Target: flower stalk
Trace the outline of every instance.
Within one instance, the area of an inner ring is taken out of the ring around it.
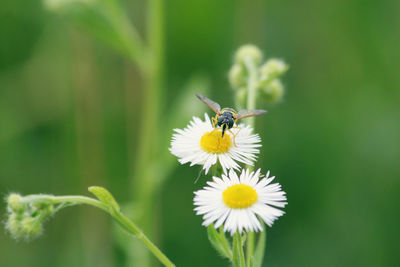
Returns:
[[[262,93],[264,97],[272,103],[281,99],[283,95],[283,87],[278,78],[286,72],[288,67],[283,61],[274,59],[269,60],[260,67],[262,60],[262,52],[256,46],[250,45],[244,45],[237,52],[235,58],[236,63],[232,67],[229,76],[232,87],[237,91],[235,95],[236,97],[235,102],[238,106],[243,105],[247,110],[256,110],[258,94]],[[255,233],[252,231],[248,231],[246,241],[246,267],[254,267],[255,249]],[[264,251],[264,244],[260,244],[260,242],[265,243],[265,233],[259,237],[259,244],[256,247],[262,246],[262,252],[258,251],[257,260],[261,264]],[[247,124],[255,130],[255,117],[248,117]],[[254,168],[250,165],[245,166],[252,172]],[[281,85],[276,87],[276,84]],[[266,231],[265,226],[263,231]],[[233,260],[238,262],[238,259]]]
[[[234,267],[246,267],[245,258],[243,248],[243,244],[242,235],[238,232],[236,232],[233,237],[233,263]]]
[[[241,158],[241,162],[247,165],[238,176],[234,170],[240,166],[234,165],[227,168],[226,159],[220,155],[233,151],[244,143],[238,137],[239,132],[230,131],[238,145],[231,147],[219,130],[206,115],[206,120],[202,123],[197,117],[183,130],[178,129],[173,136],[171,144],[171,153],[178,157],[180,163],[202,164],[207,173],[210,168],[213,176],[207,187],[195,192],[194,202],[196,214],[203,216],[203,225],[207,226],[208,237],[213,247],[223,256],[229,259],[234,267],[260,267],[263,259],[265,244],[265,228],[263,222],[271,226],[274,220],[285,213],[278,209],[287,205],[285,193],[278,183],[270,184],[275,177],[269,177],[269,171],[265,177],[260,175],[260,169],[255,172],[250,158],[255,161],[256,157],[248,153]],[[282,60],[270,60],[261,66],[262,60],[262,53],[258,48],[252,45],[245,45],[236,52],[235,62],[229,73],[229,80],[235,91],[235,100],[238,118],[243,117],[239,114],[250,114],[247,119],[247,126],[241,124],[230,128],[244,132],[248,126],[252,130],[255,126],[255,115],[265,114],[265,110],[256,110],[258,96],[263,90],[270,93],[270,82],[281,83],[276,79],[288,69]],[[229,108],[221,109],[219,104],[201,95],[196,95],[199,99],[209,106],[212,110],[218,113],[215,120],[226,119]],[[189,143],[191,148],[198,148],[202,155],[196,155],[186,147]],[[224,232],[229,232],[232,236],[232,245],[226,238]],[[252,152],[258,152],[259,144],[251,144]],[[256,246],[256,230],[261,232]],[[219,235],[215,227],[220,228]],[[277,93],[273,98],[277,100]],[[222,170],[218,171],[219,166]]]
[[[160,173],[155,170],[162,165],[160,151],[161,147],[159,143],[160,137],[160,115],[162,94],[164,83],[164,5],[163,0],[149,0],[147,5],[146,28],[146,38],[142,38],[134,25],[130,21],[129,15],[119,1],[98,0],[94,1],[74,0],[43,0],[47,8],[57,14],[64,16],[80,26],[90,34],[108,45],[130,61],[139,71],[144,83],[142,115],[139,136],[138,149],[134,151],[137,156],[130,166],[132,181],[131,192],[134,197],[133,202],[144,210],[153,211],[156,203],[156,193],[167,174],[160,177]],[[153,238],[154,220],[150,220],[155,216],[152,211],[140,217],[140,223],[144,226],[147,233]],[[133,254],[141,248],[134,249],[127,247],[128,258],[134,258],[139,261],[141,266],[149,266],[148,256],[139,251],[137,258]],[[128,123],[137,125],[137,113],[127,115],[131,118]],[[130,124],[127,128],[134,129]]]
[[[144,100],[139,138],[138,149],[134,152],[138,154],[136,162],[133,164],[132,185],[132,195],[136,197],[132,200],[143,208],[141,209],[149,211],[141,215],[140,223],[145,226],[146,231],[154,240],[154,221],[157,198],[156,196],[160,186],[166,176],[160,176],[160,172],[155,171],[162,164],[160,161],[160,147],[159,143],[160,123],[160,114],[164,82],[164,26],[163,0],[149,0],[147,8],[147,63],[146,68],[142,70],[142,74],[145,86],[144,91]],[[151,266],[149,255],[146,251],[137,251],[141,249],[135,247],[134,249],[130,248],[128,252],[134,260],[131,264],[137,264],[140,262],[140,266]]]
[[[251,109],[256,109],[257,92],[258,72],[257,65],[254,58],[248,55],[244,59],[244,65],[246,69],[248,74],[247,89],[247,102],[246,109],[253,110]],[[253,231],[249,231],[246,243],[246,267],[252,267],[252,260],[254,256],[254,244],[255,234]],[[247,118],[247,122],[251,127],[255,129],[255,117]],[[247,168],[251,171],[253,171],[253,166],[247,165]]]
[[[143,232],[139,227],[125,216],[120,210],[119,206],[110,193],[105,189],[101,187],[90,187],[89,191],[93,193],[98,199],[78,195],[56,196],[44,194],[38,194],[23,196],[15,194],[11,194],[8,199],[8,214],[9,218],[19,217],[15,220],[8,220],[7,227],[10,233],[16,238],[24,238],[28,240],[37,237],[40,233],[45,220],[60,210],[66,207],[84,204],[98,208],[106,212],[127,232],[142,242],[155,257],[163,264],[168,267],[173,267],[175,266],[168,258]],[[33,232],[29,230],[39,226],[40,232]]]

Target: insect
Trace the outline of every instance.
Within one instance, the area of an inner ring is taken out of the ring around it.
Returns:
[[[249,110],[243,109],[238,112],[231,108],[225,108],[221,109],[220,105],[206,97],[199,94],[196,94],[197,97],[217,114],[212,119],[212,123],[214,128],[216,129],[221,126],[222,132],[222,138],[225,132],[229,131],[235,138],[238,133],[234,134],[230,129],[235,128],[234,125],[238,120],[243,118],[262,115],[268,112],[265,110]]]

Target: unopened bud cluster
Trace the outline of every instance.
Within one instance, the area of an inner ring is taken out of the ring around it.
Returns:
[[[23,197],[18,194],[13,193],[8,196],[7,201],[8,207],[7,205],[8,217],[6,223],[6,228],[14,238],[18,239],[22,239],[29,240],[35,238],[41,234],[43,230],[43,223],[48,217],[52,215],[54,211],[54,207],[51,203],[35,202],[30,203],[25,201]]]
[[[284,87],[279,78],[288,70],[288,65],[283,60],[277,59],[270,59],[263,63],[263,56],[259,48],[253,45],[244,45],[236,51],[234,63],[229,72],[229,80],[232,87],[236,92],[236,96],[235,99],[240,103],[244,103],[246,98],[247,86],[250,73],[249,74],[248,62],[251,61],[257,68],[256,73],[258,82],[257,85],[257,90],[260,94],[262,98],[270,102],[276,102],[282,99],[284,92]]]

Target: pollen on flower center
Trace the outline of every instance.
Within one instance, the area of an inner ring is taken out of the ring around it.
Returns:
[[[207,152],[212,153],[226,153],[229,149],[230,148],[232,143],[229,134],[224,133],[224,137],[222,137],[222,132],[219,130],[213,130],[213,131],[206,133],[201,137],[200,144],[201,148]]]
[[[238,209],[246,208],[252,205],[257,201],[258,197],[258,195],[256,191],[250,186],[243,184],[236,184],[227,188],[223,193],[223,200],[225,204],[231,208]]]

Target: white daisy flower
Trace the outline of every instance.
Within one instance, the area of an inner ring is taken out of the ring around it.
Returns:
[[[242,171],[240,178],[232,169],[229,173],[229,177],[222,174],[222,179],[214,176],[212,181],[207,182],[208,186],[200,190],[195,192],[194,202],[195,210],[198,215],[203,215],[204,220],[203,225],[207,226],[214,222],[215,229],[224,224],[223,231],[229,231],[232,236],[235,232],[250,231],[262,231],[263,229],[259,219],[260,218],[270,227],[276,219],[285,213],[281,210],[274,207],[283,208],[287,203],[286,193],[282,191],[279,183],[270,184],[275,177],[269,177],[269,170],[265,177],[260,180],[260,168],[255,172],[251,172],[247,169]]]
[[[197,164],[203,165],[203,168],[207,174],[211,166],[219,162],[226,174],[227,169],[240,169],[238,162],[250,165],[256,160],[259,149],[261,140],[258,134],[252,134],[253,129],[249,126],[242,124],[230,129],[231,133],[226,131],[223,138],[221,129],[215,129],[212,124],[209,117],[206,113],[204,122],[199,117],[194,117],[187,127],[183,130],[179,129],[174,129],[175,133],[172,138],[170,152],[179,158],[179,163],[184,164],[190,162],[190,166]]]

